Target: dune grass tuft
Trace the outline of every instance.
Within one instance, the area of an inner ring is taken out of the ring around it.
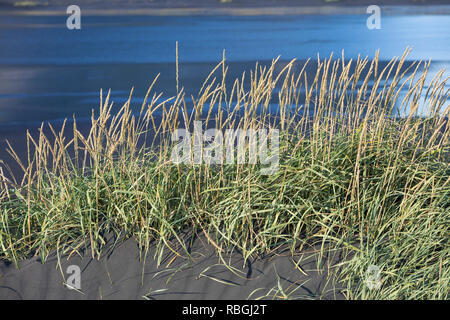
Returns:
[[[65,127],[47,136],[42,129],[38,138],[27,135],[28,157],[21,160],[11,145],[9,151],[24,174],[15,178],[4,160],[0,173],[2,177],[0,193],[0,258],[16,262],[32,254],[45,258],[53,250],[72,253],[88,243],[93,256],[99,255],[108,233],[135,238],[145,253],[151,244],[157,247],[156,260],[167,249],[182,255],[188,251],[179,234],[186,230],[204,234],[219,253],[237,247],[246,258],[275,250],[281,246],[289,246],[293,253],[311,245],[342,250],[346,257],[335,270],[346,289],[344,293],[348,299],[449,299],[450,269],[449,227],[450,223],[449,113],[447,81],[442,70],[432,79],[427,78],[429,63],[417,62],[405,68],[408,49],[402,57],[393,59],[383,69],[379,68],[378,53],[373,60],[359,58],[355,61],[335,58],[318,59],[316,77],[308,78],[304,68],[294,73],[293,60],[280,70],[278,60],[265,67],[259,66],[227,87],[227,66],[224,58],[210,74],[196,97],[188,98],[181,87],[175,97],[162,101],[161,94],[153,93],[153,82],[139,110],[133,112],[130,98],[117,113],[111,114],[112,102],[102,94],[99,112],[92,115],[90,131],[86,134],[79,132],[75,118],[69,132]],[[279,168],[271,175],[261,175],[260,164],[174,164],[171,160],[173,145],[171,134],[176,128],[192,128],[193,120],[203,120],[205,128],[230,129],[279,129]],[[371,290],[366,284],[366,271],[370,265],[378,266],[381,272],[381,287]],[[172,242],[177,240],[185,252],[176,252]]]

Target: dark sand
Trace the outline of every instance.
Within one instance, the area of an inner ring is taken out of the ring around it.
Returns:
[[[296,268],[289,252],[282,252],[247,262],[244,267],[243,257],[237,252],[224,256],[226,261],[238,270],[240,277],[232,273],[221,261],[212,246],[207,244],[204,237],[199,237],[190,248],[192,259],[178,257],[172,261],[174,254],[167,249],[158,268],[154,256],[154,251],[150,251],[144,265],[141,261],[137,243],[130,238],[113,249],[107,249],[99,260],[92,258],[88,247],[83,258],[75,255],[68,260],[64,257],[60,258],[60,268],[57,255],[52,254],[43,265],[37,257],[21,262],[18,270],[13,264],[0,261],[0,299],[162,299],[191,300],[218,299],[256,299],[271,293],[266,299],[273,299],[279,282],[284,290],[291,293],[290,299],[345,299],[344,295],[340,293],[339,288],[327,271],[317,271],[317,262],[318,256],[311,251],[294,256],[295,262],[301,261]],[[81,270],[81,287],[80,291],[70,289],[64,284],[68,276],[66,272],[69,265],[78,265]],[[338,262],[337,254],[333,254],[333,259],[323,259],[324,264],[321,269],[326,270],[330,261]]]

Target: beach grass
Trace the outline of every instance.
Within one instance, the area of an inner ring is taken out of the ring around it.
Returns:
[[[226,87],[227,64],[224,58],[209,75],[196,97],[189,100],[177,79],[177,96],[164,100],[153,89],[153,83],[138,111],[131,104],[131,96],[118,113],[111,114],[112,103],[108,94],[100,93],[100,108],[92,114],[90,131],[85,135],[78,130],[75,117],[69,132],[64,124],[61,130],[45,135],[43,129],[37,138],[27,133],[28,156],[22,160],[11,145],[8,151],[24,173],[14,176],[6,161],[2,161],[0,199],[0,258],[16,263],[32,255],[40,255],[44,260],[52,250],[71,255],[88,244],[92,255],[98,257],[105,243],[105,235],[112,233],[122,238],[134,237],[146,256],[150,246],[156,246],[155,260],[168,250],[180,256],[189,255],[187,246],[180,234],[187,230],[193,234],[203,233],[219,254],[237,247],[246,259],[288,246],[293,254],[311,246],[319,246],[322,252],[339,251],[343,258],[332,270],[345,288],[343,292],[348,299],[449,299],[450,270],[449,266],[450,184],[449,106],[445,72],[440,70],[431,80],[428,76],[429,62],[416,62],[406,67],[407,50],[402,57],[394,58],[383,69],[378,66],[378,52],[374,59],[318,58],[315,78],[308,78],[304,68],[294,73],[293,60],[280,68],[277,59],[269,67],[258,66]],[[210,164],[172,163],[171,156],[174,146],[171,135],[177,128],[192,128],[194,120],[203,120],[203,129],[279,129],[279,167],[270,175],[261,173],[262,164]],[[380,272],[376,289],[367,284],[369,266],[376,266]],[[184,249],[176,251],[174,244]]]

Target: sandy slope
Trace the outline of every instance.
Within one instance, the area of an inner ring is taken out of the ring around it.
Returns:
[[[130,239],[112,249],[108,249],[99,260],[92,258],[88,248],[84,258],[73,256],[69,259],[61,258],[61,268],[58,267],[58,257],[53,253],[43,265],[36,257],[22,262],[17,270],[12,263],[0,262],[0,299],[145,299],[181,299],[255,299],[265,295],[273,288],[277,288],[278,280],[286,292],[292,292],[291,298],[310,299],[343,299],[332,279],[327,272],[318,272],[316,263],[317,255],[305,252],[294,257],[300,268],[296,268],[290,255],[286,252],[250,261],[243,267],[243,257],[237,252],[224,256],[226,260],[239,271],[239,277],[227,269],[221,261],[211,245],[207,245],[205,239],[201,237],[190,247],[193,260],[178,257],[173,261],[173,252],[164,254],[159,268],[153,258],[154,252],[149,252],[145,265],[139,260],[139,252],[136,242]],[[78,265],[81,270],[81,292],[69,289],[63,284],[69,275],[65,273],[69,265]],[[267,298],[272,298],[274,292]],[[326,262],[323,269],[326,270]]]

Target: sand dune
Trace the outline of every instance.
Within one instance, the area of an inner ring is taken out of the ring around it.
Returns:
[[[129,239],[112,249],[113,239],[100,259],[92,259],[88,247],[84,256],[60,257],[53,252],[44,264],[36,257],[23,261],[18,269],[11,263],[0,262],[0,299],[162,299],[191,300],[204,299],[256,299],[267,295],[267,299],[282,298],[283,294],[277,289],[279,280],[285,294],[290,294],[290,299],[344,299],[343,294],[339,292],[337,285],[326,270],[329,261],[336,262],[338,257],[323,260],[323,273],[317,270],[317,256],[310,251],[297,254],[293,260],[288,251],[249,261],[245,265],[242,256],[237,252],[224,256],[225,261],[235,268],[239,276],[230,271],[223,263],[211,245],[207,245],[205,238],[198,238],[191,247],[192,260],[178,257],[175,260],[172,252],[164,255],[158,268],[153,252],[149,252],[144,264],[141,260],[136,241]],[[70,275],[65,272],[70,265],[80,266],[81,272],[81,287],[79,291],[70,289],[64,284]],[[299,262],[297,269],[293,261]]]

